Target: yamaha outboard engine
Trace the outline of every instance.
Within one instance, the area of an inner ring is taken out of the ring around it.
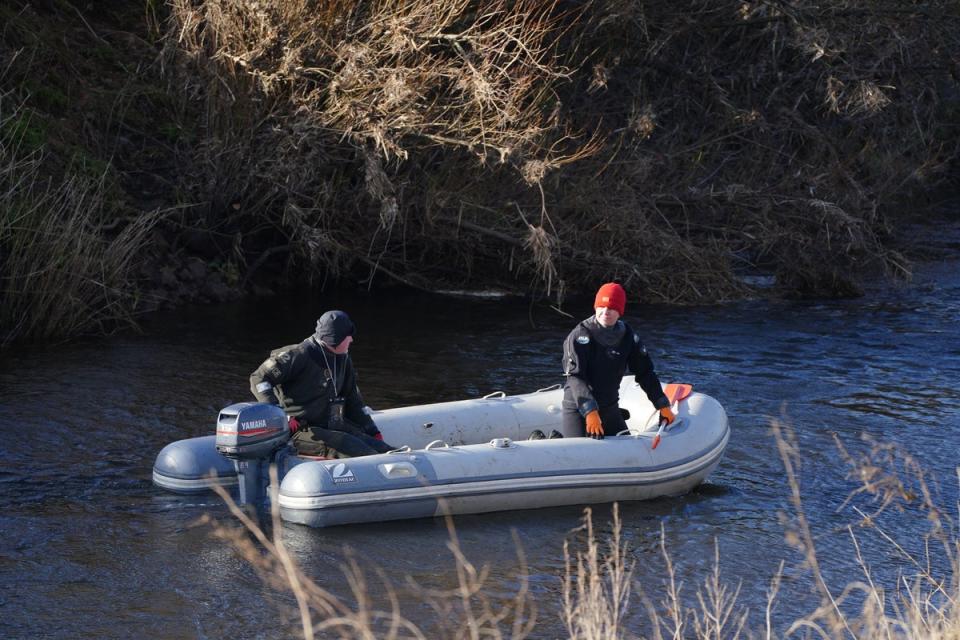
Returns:
[[[291,435],[286,414],[277,406],[264,403],[243,402],[234,404],[222,409],[218,417],[215,444],[217,451],[225,457],[233,460],[238,475],[241,504],[261,504],[266,496],[266,489],[269,482],[269,466],[274,460],[278,451],[286,445]]]

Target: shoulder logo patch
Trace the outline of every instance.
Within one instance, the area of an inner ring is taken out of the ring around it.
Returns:
[[[640,340],[639,336],[635,334],[634,334],[633,338],[635,343],[639,344]]]
[[[584,345],[589,344],[590,340],[590,336],[582,335],[584,336],[579,336],[576,338],[576,342],[582,345]]]

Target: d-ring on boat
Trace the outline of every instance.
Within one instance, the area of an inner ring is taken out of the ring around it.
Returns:
[[[387,454],[335,460],[298,457],[289,441],[286,416],[277,406],[255,403],[237,403],[219,413],[216,435],[177,441],[162,449],[155,462],[152,479],[157,486],[179,493],[205,491],[212,483],[239,487],[240,502],[260,503],[268,499],[269,466],[276,463],[281,479],[278,498],[282,519],[315,527],[410,518],[645,499],[683,494],[702,482],[719,463],[730,436],[726,412],[716,400],[685,385],[666,385],[665,392],[675,400],[676,421],[666,430],[657,429],[659,414],[629,375],[620,382],[620,406],[628,415],[626,432],[599,441],[588,438],[526,439],[537,428],[547,434],[559,428],[562,394],[559,385],[514,397],[498,392],[480,398],[371,412],[386,441],[405,446]]]

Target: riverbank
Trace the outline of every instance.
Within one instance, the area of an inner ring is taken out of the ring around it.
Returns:
[[[393,8],[344,3],[324,14],[297,3],[264,10],[209,1],[76,6],[68,2],[7,2],[2,11],[0,126],[0,273],[4,279],[0,332],[3,344],[108,331],[147,313],[193,301],[220,301],[308,286],[506,292],[560,307],[571,292],[617,278],[642,302],[703,303],[750,297],[827,297],[859,295],[864,277],[905,275],[911,267],[900,251],[904,223],[956,187],[958,88],[959,8],[947,1],[912,9],[893,3],[865,7],[830,4],[714,6],[658,2],[634,8],[599,1],[586,7],[537,1],[510,7],[484,2],[451,3],[441,18],[427,0]]]

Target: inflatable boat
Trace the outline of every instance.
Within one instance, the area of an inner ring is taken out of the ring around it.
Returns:
[[[658,424],[659,414],[629,375],[621,381],[620,402],[629,429],[618,435],[598,440],[587,438],[531,438],[559,430],[562,394],[559,385],[512,397],[499,391],[480,398],[370,412],[388,443],[404,446],[389,453],[349,459],[317,459],[298,456],[292,448],[286,417],[277,406],[255,403],[237,403],[220,411],[216,434],[171,443],[157,455],[152,481],[161,488],[180,493],[206,491],[214,484],[237,487],[240,503],[264,504],[269,498],[269,466],[277,465],[280,481],[278,499],[282,519],[315,527],[433,516],[645,499],[683,494],[702,482],[720,462],[729,438],[728,419],[720,403],[686,385],[665,385],[678,417],[668,428]]]

